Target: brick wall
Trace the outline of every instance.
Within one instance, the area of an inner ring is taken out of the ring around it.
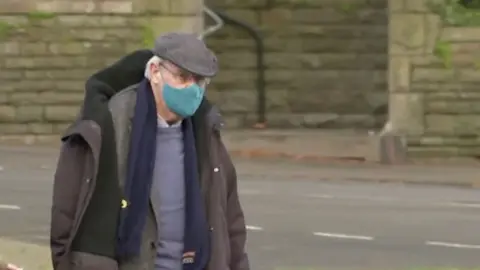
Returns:
[[[479,55],[480,49],[480,11],[473,12],[472,18],[477,18],[477,26],[457,22],[463,15],[448,13],[456,17],[448,18],[440,16],[429,0],[402,1],[390,0],[390,76],[389,82],[390,98],[390,120],[396,131],[408,135],[409,151],[416,155],[480,156],[480,59]],[[439,0],[436,4],[441,4],[444,0]]]
[[[387,0],[318,0],[314,1],[282,0],[259,0],[255,1],[239,0],[205,0],[210,6],[221,10],[235,18],[247,22],[261,30],[266,48],[267,109],[269,126],[347,127],[377,127],[383,125],[383,117],[387,109],[387,88],[386,81],[388,20],[387,15]],[[209,96],[220,105],[230,126],[252,125],[256,121],[255,54],[254,43],[249,36],[240,30],[227,26],[207,39],[209,44],[219,55],[221,70],[208,92]]]
[[[43,0],[1,0],[0,5],[0,135],[5,138],[29,134],[31,139],[41,140],[63,131],[68,123],[75,117],[83,97],[85,79],[91,74],[132,50],[150,45],[152,37],[162,32],[173,30],[189,31],[199,31],[203,25],[203,17],[201,13],[202,0],[168,0],[160,1],[138,0],[113,0],[109,1],[89,0],[84,1],[68,0],[51,1]]]

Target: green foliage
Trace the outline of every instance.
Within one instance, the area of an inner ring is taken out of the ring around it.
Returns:
[[[451,44],[445,41],[440,40],[436,42],[434,49],[434,55],[441,59],[443,63],[446,68],[451,68],[452,64],[452,49]]]
[[[142,29],[142,45],[147,48],[151,48],[154,46],[155,36],[153,29],[150,26],[144,25]]]
[[[8,37],[9,34],[13,31],[15,27],[9,23],[8,22],[0,21],[0,40],[4,39],[4,38]]]
[[[36,12],[31,12],[27,14],[27,18],[30,20],[41,20],[52,19],[56,17],[56,15],[57,14],[48,12],[34,11]]]
[[[459,0],[443,0],[443,3],[434,2],[430,2],[430,7],[432,11],[440,16],[445,24],[452,26],[480,26],[480,5],[479,1],[474,1],[470,4],[466,6],[462,4]]]
[[[355,3],[340,3],[337,7],[336,9],[348,15],[354,14],[355,12],[361,8],[362,8],[363,4],[361,3],[353,4]]]

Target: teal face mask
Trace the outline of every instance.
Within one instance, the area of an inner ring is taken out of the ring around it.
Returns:
[[[200,105],[204,95],[205,89],[196,84],[183,88],[176,88],[171,86],[164,83],[162,95],[167,107],[173,112],[183,118],[191,117],[196,111]]]

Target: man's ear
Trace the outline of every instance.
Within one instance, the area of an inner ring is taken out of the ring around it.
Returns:
[[[150,77],[150,81],[155,84],[158,84],[160,79],[158,75],[157,77],[158,70],[159,72],[158,65],[157,67],[154,63],[150,63],[149,67]]]

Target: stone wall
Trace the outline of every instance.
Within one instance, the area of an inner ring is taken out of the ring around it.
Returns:
[[[150,46],[153,37],[159,33],[172,30],[191,31],[199,31],[203,26],[203,16],[201,12],[203,0],[165,0],[161,1],[139,0],[60,0],[56,1],[42,0],[1,0],[0,5],[0,134],[4,139],[10,136],[30,134],[32,138],[41,139],[62,132],[66,126],[76,115],[83,97],[85,79],[91,74],[129,52],[140,47]]]
[[[390,51],[389,80],[390,102],[390,120],[395,131],[408,135],[409,151],[417,154],[475,156],[480,155],[480,27],[472,26],[473,23],[480,26],[479,11],[469,11],[456,6],[450,14],[442,14],[444,0],[433,2],[429,0],[390,0]],[[468,15],[455,14],[455,10],[472,14]],[[467,17],[478,18],[476,23]]]
[[[255,0],[204,0],[208,5],[224,12],[232,17],[248,23],[260,30],[264,39],[266,50],[265,58],[268,126],[273,127],[307,126],[312,127],[377,127],[383,125],[383,117],[387,109],[387,87],[386,83],[388,18],[387,17],[387,0]],[[255,47],[251,37],[241,30],[231,26],[227,26],[218,32],[207,38],[208,44],[218,53],[221,70],[208,92],[210,97],[217,102],[228,119],[226,123],[232,126],[249,126],[256,121],[256,91],[255,84],[256,72]]]

